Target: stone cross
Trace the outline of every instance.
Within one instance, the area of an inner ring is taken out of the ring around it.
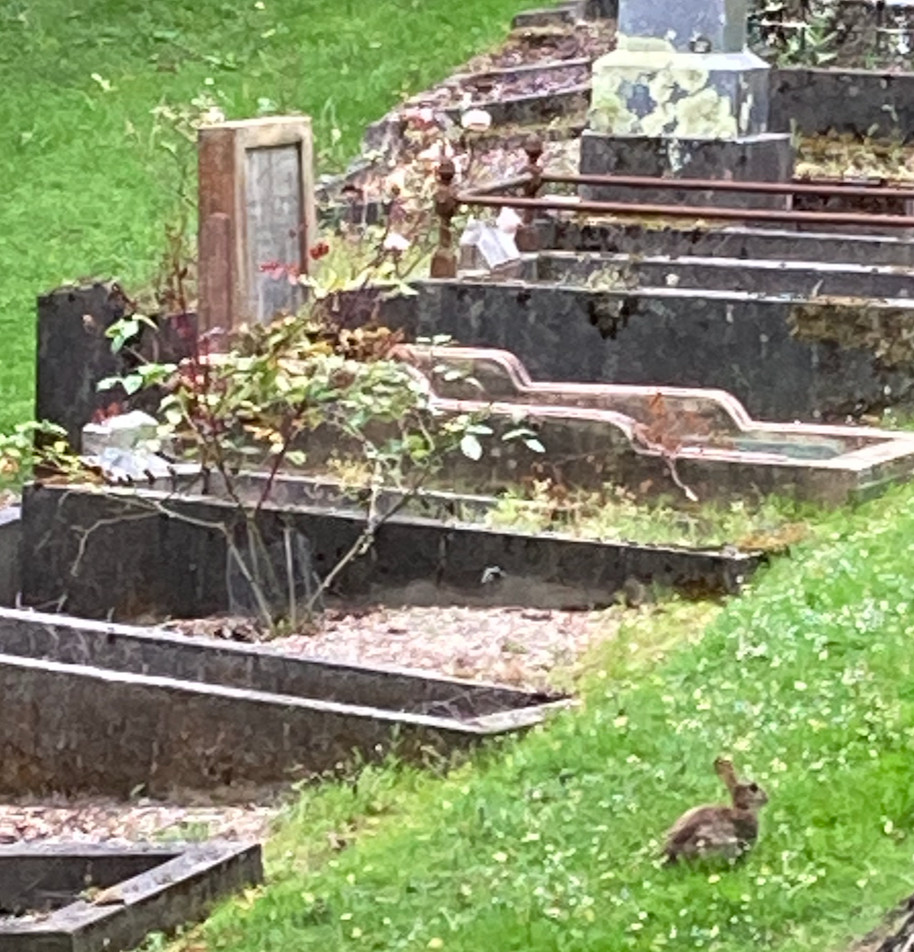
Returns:
[[[218,327],[227,330],[243,322],[269,322],[277,313],[294,311],[302,302],[302,287],[293,281],[296,273],[307,274],[309,267],[308,249],[316,239],[311,121],[305,116],[263,118],[221,123],[200,129],[198,144],[199,174],[199,228],[198,305],[200,329],[204,331]]]

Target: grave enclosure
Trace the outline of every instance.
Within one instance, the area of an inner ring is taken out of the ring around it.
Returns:
[[[197,331],[227,330],[301,307],[302,287],[268,275],[270,261],[320,276],[308,253],[327,222],[384,215],[377,186],[410,151],[408,110],[430,106],[444,128],[471,104],[489,110],[494,126],[477,137],[480,150],[504,143],[519,174],[465,183],[438,169],[436,276],[412,279],[415,295],[381,300],[376,318],[405,337],[395,355],[443,413],[476,410],[499,436],[522,421],[541,440],[543,454],[518,444],[481,461],[457,460],[441,485],[407,498],[392,488],[371,498],[379,511],[398,510],[377,532],[369,552],[345,566],[331,592],[332,605],[522,606],[539,610],[608,608],[634,583],[698,595],[733,594],[771,554],[754,547],[662,545],[580,538],[486,524],[500,493],[537,478],[593,493],[611,481],[642,502],[689,487],[703,503],[754,502],[771,494],[833,506],[871,497],[914,473],[914,436],[866,424],[886,408],[907,409],[914,393],[914,191],[883,182],[796,182],[792,131],[914,134],[914,73],[772,65],[748,47],[759,20],[742,0],[696,0],[664,6],[633,0],[579,2],[517,17],[517,48],[539,50],[533,64],[492,59],[415,98],[368,128],[365,149],[384,152],[383,162],[360,161],[343,177],[314,184],[310,122],[305,117],[273,117],[208,127],[200,133],[200,285],[195,313],[158,316],[160,354],[178,361],[188,354]],[[181,636],[137,621],[253,610],[227,545],[237,516],[225,486],[180,466],[129,487],[31,485],[23,495],[22,518],[0,521],[0,552],[19,548],[18,571],[0,575],[0,601],[42,610],[0,609],[0,692],[17,698],[20,715],[0,723],[0,791],[9,794],[100,791],[124,797],[139,784],[156,797],[178,787],[206,792],[251,783],[278,784],[331,769],[355,752],[368,759],[390,748],[419,760],[533,726],[570,703],[568,697],[398,671],[314,661]],[[38,301],[37,416],[61,423],[77,444],[104,401],[97,382],[124,369],[101,332],[127,312],[120,288],[101,283],[54,291]],[[320,474],[289,467],[274,479],[257,523],[293,589],[327,576],[366,526],[366,497]],[[478,215],[507,206],[521,212],[517,257],[501,272],[458,245],[455,208]],[[564,139],[578,142],[575,171],[552,170],[548,148]],[[317,433],[306,446],[313,462],[325,463],[342,449]],[[246,504],[260,497],[266,476],[254,471],[238,479]],[[56,720],[32,716],[49,692],[63,699]],[[904,27],[862,19],[856,37]],[[436,349],[417,342],[441,334],[455,345]],[[261,877],[259,867],[228,883],[227,890]]]

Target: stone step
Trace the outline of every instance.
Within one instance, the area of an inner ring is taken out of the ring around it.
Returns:
[[[643,257],[621,254],[550,252],[531,257],[528,262],[528,278],[537,281],[584,285],[595,290],[656,287],[721,290],[735,290],[752,294],[775,295],[793,295],[812,298],[832,295],[862,298],[914,298],[914,268],[892,265],[880,265],[726,257],[694,256],[671,257],[663,255]]]
[[[580,252],[603,252],[648,256],[719,256],[738,259],[778,259],[792,261],[829,263],[834,262],[873,266],[914,267],[914,241],[901,235],[855,235],[831,232],[796,231],[786,229],[738,227],[719,228],[617,221],[577,221],[554,218],[539,224],[541,247],[550,250]]]

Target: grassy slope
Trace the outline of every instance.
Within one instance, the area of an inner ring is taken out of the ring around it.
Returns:
[[[826,523],[820,537],[765,573],[747,596],[719,611],[680,605],[660,620],[634,626],[593,675],[584,709],[519,742],[509,742],[444,780],[388,770],[366,772],[355,790],[332,784],[307,795],[274,844],[274,884],[254,902],[225,905],[205,929],[205,949],[238,952],[347,949],[552,950],[641,949],[770,950],[797,952],[829,948],[874,924],[887,907],[912,890],[914,724],[911,637],[914,632],[914,489],[906,488],[853,514],[839,513]],[[721,795],[708,764],[723,749],[771,793],[761,843],[736,870],[657,869],[658,837],[683,807]],[[328,856],[326,831],[361,828],[352,848]],[[670,636],[681,644],[648,666],[644,642]],[[700,644],[682,645],[682,635],[704,631]]]
[[[161,248],[162,224],[174,198],[160,185],[167,157],[129,138],[126,131],[130,122],[144,140],[151,126],[150,110],[161,101],[184,105],[203,90],[220,95],[229,118],[255,114],[259,97],[271,99],[281,110],[298,110],[314,115],[322,169],[334,168],[357,151],[362,128],[396,102],[405,90],[415,91],[447,73],[471,54],[496,41],[506,30],[512,13],[530,4],[522,0],[263,0],[48,0],[2,0],[0,10],[0,275],[0,431],[32,415],[34,299],[66,278],[119,276],[134,288],[152,274]],[[334,145],[330,132],[335,127],[341,135]],[[107,92],[93,74],[112,86]]]

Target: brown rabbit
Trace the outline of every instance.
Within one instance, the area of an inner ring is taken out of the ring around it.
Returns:
[[[768,800],[767,794],[756,783],[749,781],[738,782],[732,761],[718,757],[714,764],[715,771],[726,786],[732,798],[732,806],[706,805],[693,808],[681,816],[667,834],[664,851],[668,863],[675,863],[679,858],[691,859],[704,856],[719,856],[731,859],[737,858],[750,848],[758,837],[758,811]]]

